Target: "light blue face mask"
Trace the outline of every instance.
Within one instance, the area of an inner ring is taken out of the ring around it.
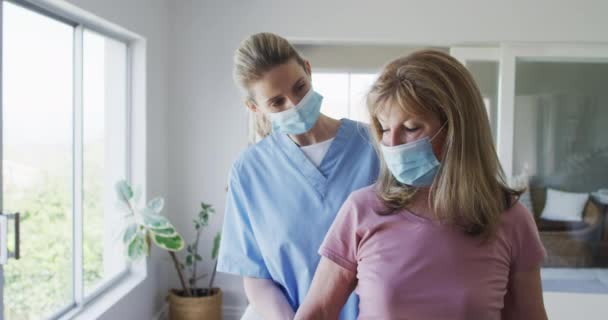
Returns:
[[[275,131],[287,134],[296,135],[307,132],[314,126],[320,115],[321,104],[323,99],[322,96],[311,88],[297,105],[284,111],[273,113],[267,113],[267,115],[272,124],[273,131]]]
[[[445,125],[445,123],[432,138],[427,137],[408,143],[391,147],[381,144],[381,148],[385,163],[395,178],[400,182],[404,184],[416,187],[427,187],[431,185],[439,168],[439,162],[434,154],[432,147],[431,142],[441,131]]]

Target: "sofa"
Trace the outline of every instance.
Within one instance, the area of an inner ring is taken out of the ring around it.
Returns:
[[[584,208],[583,215],[583,221],[574,222],[564,221],[554,221],[542,219],[541,214],[545,205],[547,188],[542,187],[529,187],[532,209],[539,232],[541,240],[547,252],[547,256],[542,267],[553,267],[576,268],[592,267],[594,264],[594,256],[601,232],[602,224],[602,215],[601,206],[590,197]]]

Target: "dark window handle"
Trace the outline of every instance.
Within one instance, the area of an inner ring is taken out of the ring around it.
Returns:
[[[0,243],[0,247],[0,264],[6,264],[9,258],[13,258],[18,260],[20,257],[20,213],[15,213],[13,214],[0,214]],[[14,229],[15,233],[14,237],[15,245],[15,252],[9,252],[8,250],[7,241],[8,222],[9,219],[13,219],[14,223]]]

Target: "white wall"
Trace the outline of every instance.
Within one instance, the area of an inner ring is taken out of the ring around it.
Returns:
[[[165,0],[69,0],[69,2],[104,19],[122,26],[146,38],[147,42],[147,100],[148,108],[147,119],[148,131],[147,138],[148,144],[147,148],[148,158],[147,168],[148,172],[147,189],[149,196],[162,195],[167,195],[167,138],[168,84],[168,49],[169,3]],[[148,278],[123,299],[104,314],[100,319],[153,319],[164,303],[164,298],[168,287],[166,272],[168,263],[165,258],[165,253],[153,249],[152,256],[148,261]]]
[[[299,53],[313,65],[316,70],[373,72],[377,72],[388,62],[400,57],[421,49],[422,47],[390,45],[353,45],[341,44],[337,45],[309,44],[299,44],[295,46]],[[434,48],[449,53],[449,48],[439,48]]]
[[[231,77],[233,51],[247,34],[263,31],[277,32],[295,41],[315,43],[382,43],[406,45],[447,45],[508,41],[595,41],[608,42],[608,20],[605,15],[608,10],[608,1],[471,1],[387,1],[288,1],[276,0],[272,1],[182,1],[170,3],[174,13],[171,24],[170,57],[170,94],[171,110],[168,115],[169,127],[169,172],[170,212],[179,220],[177,224],[181,231],[187,227],[201,199],[212,203],[220,213],[224,210],[225,184],[230,164],[246,144],[247,134],[246,114]],[[243,305],[242,287],[239,278],[220,274],[217,282],[225,291],[225,305],[231,314]],[[212,227],[219,229],[221,222],[218,216]],[[174,276],[170,284],[178,285]]]

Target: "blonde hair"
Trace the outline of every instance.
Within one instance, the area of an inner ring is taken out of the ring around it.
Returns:
[[[367,103],[371,118],[371,126],[376,146],[381,142],[382,128],[377,117],[378,111],[388,105],[399,107],[408,114],[421,115],[434,114],[445,126],[445,137],[439,170],[430,188],[429,204],[439,219],[461,226],[467,234],[481,235],[485,238],[493,235],[499,222],[501,213],[512,206],[522,192],[508,187],[493,142],[488,118],[480,92],[471,75],[465,67],[446,53],[434,50],[423,50],[395,60],[386,65],[368,94]],[[380,214],[386,214],[409,206],[418,189],[397,182],[382,160],[382,166],[377,185],[377,194],[388,210]]]
[[[240,87],[246,91],[248,101],[255,102],[254,97],[250,89],[251,85],[262,78],[264,74],[275,67],[286,63],[293,59],[306,70],[307,70],[305,61],[288,41],[282,37],[272,33],[258,33],[250,36],[242,41],[234,56],[234,77],[235,81]],[[255,128],[257,133],[262,137],[269,135],[271,131],[271,126],[269,121],[259,112],[255,112]]]

